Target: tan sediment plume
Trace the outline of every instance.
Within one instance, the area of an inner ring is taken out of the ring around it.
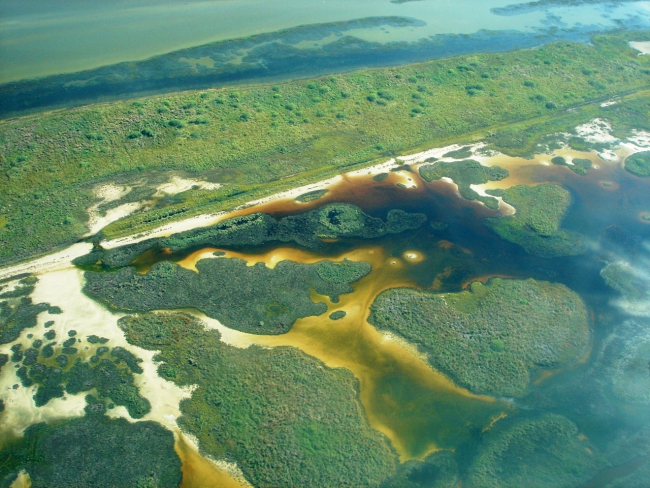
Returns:
[[[239,469],[235,464],[231,463],[213,461],[201,455],[195,443],[179,430],[174,431],[175,443],[175,450],[181,460],[182,481],[179,488],[252,488]]]
[[[482,431],[483,433],[491,429],[498,421],[508,417],[508,415],[504,412],[499,415],[493,418],[489,425],[485,427]]]
[[[333,303],[326,297],[314,297],[327,304],[328,312],[320,316],[299,319],[288,333],[274,336],[265,336],[241,333],[225,327],[216,320],[198,314],[208,326],[220,330],[224,342],[237,347],[247,347],[254,344],[266,347],[293,346],[322,361],[329,367],[349,369],[359,381],[359,397],[371,426],[388,437],[403,461],[423,458],[430,453],[440,449],[452,449],[467,438],[470,426],[482,428],[489,424],[493,418],[508,410],[508,405],[488,397],[475,395],[457,386],[443,374],[434,370],[427,364],[425,355],[403,339],[379,331],[367,322],[369,309],[377,294],[389,288],[412,285],[404,276],[404,271],[412,264],[405,260],[388,256],[381,247],[369,246],[327,259],[365,261],[372,264],[374,271],[353,285],[354,293],[341,295],[339,303]],[[315,262],[324,258],[315,254],[288,248],[284,248],[257,255],[248,255],[226,251],[226,256],[246,259],[249,263],[262,262],[273,267],[281,258],[299,262]],[[193,268],[202,253],[198,252],[179,263],[189,268]],[[347,312],[344,317],[336,321],[329,319],[329,314],[340,310]],[[208,249],[207,254],[211,256],[215,249]]]
[[[31,480],[28,473],[24,470],[21,470],[18,475],[16,479],[14,480],[10,486],[10,488],[31,488],[32,484]]]
[[[533,384],[536,386],[540,385],[542,383],[562,371],[562,369],[556,369],[554,370],[539,370],[535,373],[537,377],[533,380]]]

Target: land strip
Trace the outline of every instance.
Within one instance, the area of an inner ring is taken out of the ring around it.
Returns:
[[[96,201],[92,189],[98,183],[119,179],[124,182],[148,179],[152,170],[167,172],[181,171],[224,185],[216,190],[189,190],[106,227],[102,236],[110,239],[147,231],[192,216],[229,209],[244,203],[423,148],[485,139],[491,148],[513,155],[528,155],[542,136],[557,131],[566,131],[596,116],[608,119],[618,131],[650,128],[647,115],[650,104],[650,60],[639,56],[626,41],[650,39],[650,33],[627,33],[620,36],[595,38],[593,46],[563,42],[536,49],[509,53],[465,56],[397,68],[374,69],[275,86],[190,92],[106,105],[99,105],[0,122],[0,184],[5,190],[0,197],[0,264],[9,264],[58,250],[79,240],[87,231],[87,209]],[[602,101],[618,98],[620,102],[601,108]]]

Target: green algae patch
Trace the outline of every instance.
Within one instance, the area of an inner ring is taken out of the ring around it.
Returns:
[[[509,176],[509,172],[505,169],[495,166],[484,166],[474,160],[466,160],[455,162],[438,162],[421,166],[419,170],[421,176],[425,181],[429,182],[446,177],[452,179],[457,184],[460,195],[469,200],[476,200],[481,202],[491,209],[498,209],[499,203],[496,198],[483,196],[472,189],[470,185],[475,185],[484,184],[490,181],[499,181]]]
[[[537,419],[520,421],[506,429],[488,433],[483,448],[468,470],[467,485],[473,488],[519,488],[525,486],[534,486],[538,488],[551,488],[581,486],[607,465],[606,460],[587,442],[579,439],[577,426],[566,418],[555,414],[549,414]]]
[[[184,431],[198,439],[201,452],[218,459],[228,458],[236,462],[253,486],[300,486],[321,487],[344,486],[378,486],[397,466],[397,457],[382,434],[371,429],[363,415],[356,393],[358,386],[351,373],[343,369],[331,369],[296,349],[283,347],[265,349],[256,346],[240,349],[224,344],[216,330],[206,330],[204,324],[186,314],[149,313],[120,319],[119,324],[130,343],[147,349],[161,351],[156,358],[162,362],[158,372],[180,386],[198,385],[190,398],[182,403],[179,424]]]
[[[222,322],[227,327],[254,334],[279,334],[287,332],[298,318],[324,314],[328,307],[323,303],[314,303],[311,298],[312,290],[319,294],[333,297],[353,291],[350,284],[371,272],[371,264],[364,262],[344,261],[340,263],[325,261],[309,264],[282,261],[271,269],[261,262],[249,267],[244,260],[236,258],[201,259],[196,265],[197,273],[170,262],[161,262],[153,266],[147,274],[139,274],[131,267],[110,273],[102,272],[86,272],[86,284],[83,291],[91,297],[120,310],[142,312],[161,309],[195,308]]]
[[[418,345],[426,354],[431,365],[450,376],[455,382],[478,394],[515,397],[524,395],[530,383],[530,370],[537,368],[556,368],[576,360],[585,352],[590,336],[586,309],[580,297],[563,285],[533,280],[504,280],[496,278],[484,285],[475,281],[467,292],[444,294],[433,294],[406,288],[391,289],[380,294],[372,305],[369,321],[379,329],[391,331]]]
[[[486,224],[490,227],[502,238],[523,247],[527,253],[543,257],[553,257],[568,256],[580,254],[585,251],[582,237],[579,233],[559,228],[571,202],[571,197],[568,191],[559,185],[555,184],[541,184],[536,186],[519,185],[503,190],[488,190],[487,193],[498,196],[502,196],[503,201],[517,209],[515,215],[486,219]]]
[[[642,177],[650,177],[650,151],[643,151],[631,155],[626,159],[624,164],[625,170],[637,176]]]
[[[131,423],[124,419],[111,419],[96,412],[102,408],[91,403],[86,409],[91,411],[84,416],[50,426],[43,423],[33,425],[26,429],[23,437],[8,443],[0,452],[0,465],[3,473],[0,478],[0,487],[9,488],[22,469],[28,472],[32,488],[59,487],[86,487],[101,488],[124,487],[148,487],[167,488],[178,487],[181,481],[181,462],[174,450],[173,434],[157,423],[150,421]]]

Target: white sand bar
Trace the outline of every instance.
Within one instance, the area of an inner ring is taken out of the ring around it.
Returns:
[[[638,42],[634,41],[630,41],[629,44],[633,49],[635,49],[640,52],[640,55],[649,55],[650,53],[650,41]]]

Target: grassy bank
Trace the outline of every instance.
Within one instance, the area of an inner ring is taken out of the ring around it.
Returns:
[[[86,231],[87,208],[94,200],[90,184],[117,177],[139,179],[152,170],[182,170],[225,185],[217,191],[191,190],[149,212],[111,224],[104,232],[110,238],[136,233],[200,213],[220,210],[415,148],[487,137],[493,147],[514,154],[527,153],[544,134],[567,129],[594,116],[608,116],[618,128],[647,128],[650,102],[645,94],[629,103],[602,108],[596,102],[618,94],[638,91],[650,84],[650,61],[629,48],[626,37],[595,38],[592,45],[562,42],[535,49],[502,54],[471,55],[397,68],[376,69],[274,86],[189,92],[105,105],[99,105],[10,120],[0,124],[0,184],[5,191],[0,195],[0,263],[14,262],[74,241]],[[646,39],[649,34],[635,33],[634,40]]]

